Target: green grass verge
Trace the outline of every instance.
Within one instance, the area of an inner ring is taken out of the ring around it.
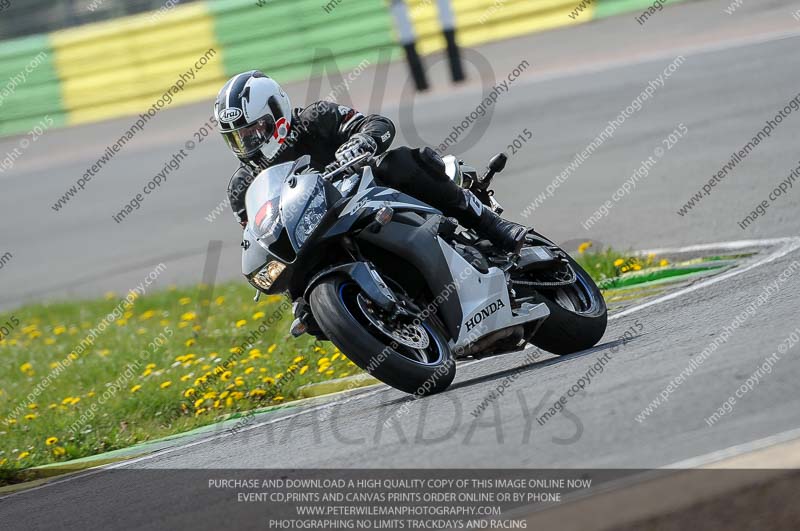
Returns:
[[[28,306],[0,316],[0,358],[3,364],[0,379],[0,480],[20,479],[19,471],[35,466],[82,458],[197,428],[214,422],[223,416],[301,398],[300,387],[362,372],[328,343],[318,344],[306,337],[295,341],[287,332],[292,317],[290,305],[281,297],[267,297],[257,304],[252,301],[253,289],[238,281],[215,287],[213,294],[201,286],[191,289],[171,289],[137,298],[130,304],[123,302],[127,294],[110,294],[99,300]],[[664,264],[654,257],[636,258],[611,250],[593,254],[586,243],[577,255],[580,263],[601,283],[622,274]],[[108,317],[117,308],[119,318]]]
[[[108,294],[105,299],[24,307],[0,317],[0,358],[3,364],[0,379],[0,480],[8,479],[24,468],[89,456],[199,427],[213,422],[220,416],[295,399],[300,386],[355,374],[360,371],[329,344],[315,344],[313,338],[294,340],[288,334],[292,310],[282,297],[265,297],[259,304],[252,301],[253,289],[239,281],[215,287],[213,296],[204,288],[169,290],[138,298],[131,304],[122,303],[124,294]],[[108,317],[118,307],[120,318]]]

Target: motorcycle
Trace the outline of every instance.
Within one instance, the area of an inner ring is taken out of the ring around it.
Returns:
[[[366,154],[346,164],[313,171],[309,156],[263,170],[250,186],[245,199],[248,221],[243,238],[243,274],[259,294],[287,293],[293,302],[295,319],[290,331],[295,338],[307,333],[331,342],[349,359],[376,378],[397,389],[422,396],[444,391],[456,375],[456,360],[494,356],[524,349],[529,343],[560,356],[593,347],[604,335],[607,323],[606,302],[594,281],[570,256],[550,240],[531,229],[520,253],[505,253],[429,205],[399,191],[378,185],[373,174],[374,159]],[[484,176],[451,155],[444,158],[448,176],[499,214],[503,210],[489,188],[493,178],[504,169],[508,158],[502,153],[491,160]]]

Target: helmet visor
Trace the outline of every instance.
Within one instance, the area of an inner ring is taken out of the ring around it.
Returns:
[[[237,155],[241,157],[248,157],[256,153],[262,146],[268,142],[275,132],[275,124],[274,120],[271,116],[267,116],[252,124],[236,130],[227,132],[223,132],[223,137],[231,150]]]

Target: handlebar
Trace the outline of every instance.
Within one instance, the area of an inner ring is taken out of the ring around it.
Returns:
[[[374,155],[367,153],[365,153],[340,166],[338,163],[333,163],[326,168],[326,171],[333,166],[333,169],[322,176],[325,180],[331,180],[335,177],[360,164],[368,161],[372,159]]]

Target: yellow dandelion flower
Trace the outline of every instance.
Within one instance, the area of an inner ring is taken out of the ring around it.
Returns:
[[[153,371],[152,369],[148,368],[143,372],[142,376],[145,377],[149,376]]]
[[[301,375],[308,371],[309,367],[308,365],[305,365],[300,369],[299,374]]]
[[[258,388],[249,392],[249,396],[256,398],[264,397],[267,393],[265,390]]]
[[[20,371],[24,373],[33,373],[33,367],[31,363],[30,362],[26,362],[20,366]]]
[[[255,367],[248,367],[244,372],[245,375],[248,375],[255,371]]]
[[[623,265],[625,262],[625,260],[621,258],[620,258],[616,260],[615,260],[613,264],[615,267],[619,267]]]
[[[291,361],[294,363],[299,363],[304,360],[304,357],[302,356],[297,356]]]
[[[214,391],[209,391],[204,394],[202,398],[205,399],[213,399],[217,397],[217,393]]]
[[[282,378],[284,374],[282,372],[277,374],[274,377],[276,381],[281,379]]]
[[[203,398],[198,398],[194,403],[194,408],[196,409],[200,407],[205,401],[205,399]]]
[[[228,381],[232,376],[232,372],[230,371],[225,371],[220,375],[220,379],[223,381]]]
[[[72,352],[67,356],[74,361],[79,359],[79,356],[74,352]]]
[[[331,357],[331,361],[335,361],[341,357],[343,356],[338,352]]]
[[[57,404],[53,403],[52,403],[48,405],[48,409],[56,409],[58,407]]]
[[[56,437],[50,437],[45,440],[45,444],[48,446],[51,446],[57,443],[59,439]]]
[[[145,368],[148,369],[155,369],[157,365],[154,363],[148,363]]]
[[[334,374],[334,370],[332,369],[329,370],[324,373],[328,376],[330,376]]]
[[[191,303],[191,299],[188,297],[183,297],[178,300],[179,304],[183,306],[187,305]]]
[[[237,377],[234,382],[236,386],[243,386],[245,385],[245,381],[241,377]]]
[[[128,322],[127,319],[122,318],[116,321],[116,325],[121,327],[127,325]]]
[[[253,320],[258,320],[264,318],[266,314],[264,312],[260,312],[260,311],[253,314],[252,317]]]
[[[659,264],[660,267],[666,267],[671,263],[666,259],[662,259]]]
[[[241,353],[243,350],[239,347],[233,347],[229,349],[229,352],[237,354]]]
[[[284,397],[280,395],[273,397],[273,401],[277,402],[285,400],[284,399]]]
[[[147,310],[140,315],[139,319],[142,320],[148,320],[155,316],[155,311],[153,310]]]
[[[66,449],[62,447],[58,446],[54,448],[53,448],[52,452],[55,457],[61,457],[65,455],[66,453]]]
[[[264,377],[261,379],[262,383],[268,384],[269,385],[273,385],[275,381],[272,377],[266,376],[268,377]]]
[[[183,397],[188,398],[195,395],[196,392],[194,388],[189,388],[183,393]]]
[[[585,253],[593,244],[593,243],[589,241],[587,242],[583,242],[578,248],[578,253],[581,254]]]
[[[56,327],[55,327],[53,331],[54,334],[56,335],[60,335],[66,332],[67,330],[66,326],[60,325]]]
[[[196,342],[194,338],[190,338],[185,341],[185,345],[186,347],[190,347],[194,345]]]
[[[131,387],[130,391],[131,393],[135,393],[142,389],[142,385],[138,384]]]
[[[276,344],[272,344],[268,349],[268,354],[272,354],[277,348],[277,346]]]
[[[37,417],[38,416],[34,413],[32,413],[24,416],[24,419],[30,421],[35,420]]]
[[[172,384],[172,382],[170,381],[166,381],[162,383],[161,382],[160,387],[161,389],[165,389],[171,386]]]
[[[238,328],[240,328],[246,325],[247,323],[248,322],[244,319],[240,319],[242,320],[238,320],[235,325]]]
[[[227,397],[225,400],[226,407],[231,407],[234,405],[234,401],[232,397]]]
[[[32,410],[38,409],[38,405],[35,403],[29,403],[27,407]]]
[[[320,359],[319,359],[317,363],[319,365],[323,365],[330,364],[331,362],[330,358],[324,357]]]
[[[191,321],[196,319],[196,313],[194,312],[187,312],[181,315],[181,320],[184,321]]]
[[[629,268],[626,266],[625,266],[621,268],[621,272],[623,272],[624,273],[629,271]]]
[[[24,459],[30,456],[31,455],[30,452],[26,451],[23,451],[18,455],[17,459],[20,460]]]
[[[632,266],[632,268],[634,271],[638,271],[642,270],[642,266],[641,265],[637,263]]]
[[[86,394],[87,398],[91,398],[95,396],[96,393],[94,391],[90,391],[87,395]]]
[[[13,425],[17,424],[17,420],[15,419],[7,419],[6,421],[8,425]]]
[[[189,380],[192,376],[192,374],[188,374],[180,377],[180,381],[184,382]]]
[[[216,305],[220,305],[224,304],[225,300],[226,299],[222,296],[218,296],[214,301]]]
[[[206,408],[201,408],[197,410],[196,409],[195,415],[196,417],[206,412],[207,411]]]

